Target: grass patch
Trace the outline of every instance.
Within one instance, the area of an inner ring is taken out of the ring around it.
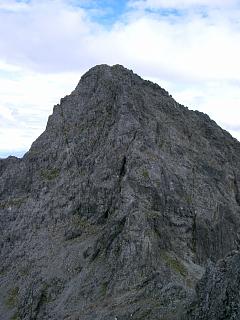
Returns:
[[[190,205],[192,205],[193,200],[192,202],[192,196],[188,194],[186,196],[185,194],[185,199],[187,204]]]
[[[44,180],[48,180],[49,181],[53,180],[59,176],[59,170],[55,168],[53,169],[46,169],[41,171],[41,176]]]
[[[6,274],[6,270],[4,269],[0,269],[0,276],[4,276]]]
[[[147,179],[148,177],[149,179],[149,174],[147,170],[145,168],[142,172],[142,176]]]
[[[177,259],[173,257],[168,253],[166,252],[162,252],[161,255],[161,257],[169,267],[170,269],[179,274],[183,276],[184,277],[186,277],[188,273],[187,270],[183,264]]]
[[[149,210],[147,211],[146,212],[146,216],[150,218],[155,219],[159,218],[160,214],[160,212],[155,210]]]
[[[75,229],[78,230],[82,231],[84,233],[88,234],[92,234],[96,232],[98,228],[97,227],[97,226],[90,223],[85,219],[77,215],[74,215],[73,217],[72,224]]]
[[[25,277],[29,275],[29,271],[30,267],[29,268],[27,267],[23,267],[25,268],[21,268],[19,271],[20,275],[23,277]]]
[[[107,285],[109,285],[105,282],[101,285],[100,290],[100,295],[102,296],[106,296],[107,292]]]
[[[20,320],[20,317],[18,312],[17,312],[9,319],[12,320]]]
[[[29,155],[34,156],[39,155],[41,152],[40,153],[39,149],[35,149],[31,148],[28,152]]]
[[[4,201],[0,202],[0,209],[4,209],[10,207],[15,206],[19,208],[21,205],[22,204],[23,204],[26,199],[25,197],[23,198],[14,198]]]
[[[10,290],[9,290],[7,299],[6,300],[6,304],[8,308],[13,309],[16,305],[18,297],[19,292],[19,288],[17,287],[15,287]]]

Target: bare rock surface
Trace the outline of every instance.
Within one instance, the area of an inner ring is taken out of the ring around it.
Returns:
[[[215,266],[211,264],[208,266],[204,275],[197,285],[196,289],[197,293],[195,299],[189,307],[187,312],[183,317],[183,319],[198,320],[236,320],[240,319],[240,252],[232,252],[218,262]]]
[[[238,247],[240,220],[240,143],[203,113],[191,111],[179,104],[163,89],[156,84],[144,80],[132,72],[119,65],[112,66],[100,65],[88,71],[81,79],[75,90],[54,107],[45,131],[32,145],[22,159],[11,157],[0,160],[0,312],[1,320],[46,320],[113,320],[142,319],[156,320],[179,319],[195,295],[195,285],[202,276],[209,261],[215,263]],[[204,301],[204,288],[200,292],[200,301]],[[204,280],[208,284],[210,280],[205,276]],[[213,270],[210,279],[215,276]]]

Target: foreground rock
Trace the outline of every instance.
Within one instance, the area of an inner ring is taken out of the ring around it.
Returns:
[[[216,320],[235,320],[240,319],[240,290],[239,292],[240,284],[240,252],[233,252],[224,259],[219,261],[216,266],[212,265],[208,267],[204,276],[198,284],[197,287],[197,294],[195,299],[189,307],[188,311],[183,318],[193,320],[209,320],[207,319]]]
[[[240,144],[206,115],[198,112],[191,111],[179,104],[163,89],[157,85],[143,79],[119,65],[113,66],[102,65],[93,68],[83,76],[75,90],[55,106],[44,133],[36,140],[22,159],[11,157],[0,161],[0,309],[1,319],[107,320],[114,319],[174,319],[180,317],[194,294],[196,282],[201,278],[209,259],[215,262],[237,247],[240,219]]]

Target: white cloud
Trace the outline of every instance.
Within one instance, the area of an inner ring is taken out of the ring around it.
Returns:
[[[144,67],[156,76],[165,76],[173,79],[197,81],[209,79],[225,79],[227,80],[240,79],[240,65],[237,60],[240,54],[240,33],[234,31],[227,26],[223,26],[218,22],[214,25],[209,25],[209,23],[203,19],[195,19],[183,21],[172,24],[167,20],[158,20],[150,16],[138,18],[126,25],[114,30],[110,34],[98,37],[95,42],[100,48],[103,47],[102,52],[103,56],[109,57],[109,48],[111,44],[112,55],[118,59],[123,59],[134,65]]]
[[[28,9],[28,5],[24,2],[17,2],[14,0],[0,0],[0,10],[3,11],[17,12],[18,11],[24,11]]]
[[[89,11],[72,5],[76,1],[66,0],[48,0],[24,2],[0,0],[0,150],[27,150],[31,143],[43,130],[53,105],[63,96],[73,90],[81,74],[95,64],[104,63],[112,64],[119,63],[125,65],[146,78],[156,79],[159,84],[167,89],[179,102],[207,113],[240,139],[240,89],[240,66],[239,62],[240,50],[240,8],[235,0],[214,0],[210,1],[202,0],[165,0],[129,1],[130,5],[140,8],[137,10],[129,11],[111,27],[105,27],[91,20]],[[166,15],[156,11],[150,12],[141,9],[177,8],[191,8],[206,5],[204,14],[200,11],[190,10],[180,15],[170,13]]]
[[[132,0],[134,1],[130,1],[130,6],[140,9],[156,9],[167,8],[182,9],[191,8],[189,7],[203,6],[211,8],[215,8],[224,7],[224,8],[233,6],[239,4],[239,0]]]
[[[240,31],[239,24],[234,21],[240,18],[240,12],[231,12],[231,17],[226,18],[224,9],[221,13],[214,11],[209,11],[209,18],[203,17],[199,14],[192,13],[182,17],[166,17],[139,12],[131,12],[123,22],[117,22],[112,29],[105,29],[98,24],[91,22],[86,10],[70,6],[69,1],[59,0],[42,0],[41,2],[34,0],[28,6],[28,12],[11,14],[7,15],[0,10],[0,54],[0,58],[11,64],[20,64],[28,68],[34,69],[40,72],[52,72],[77,71],[101,62],[121,62],[130,65],[148,69],[155,76],[163,75],[167,77],[197,81],[205,79],[240,79],[240,65],[238,61],[240,54]],[[154,1],[160,3],[164,1]]]
[[[16,78],[1,78],[1,71],[0,74],[0,153],[9,153],[23,151],[27,151],[35,139],[41,134],[45,127],[48,117],[52,112],[53,105],[59,103],[60,98],[71,92],[76,85],[79,79],[79,74],[69,73],[57,74],[41,74],[22,70],[21,75]]]
[[[81,69],[81,64],[88,56],[91,63],[91,57],[88,52],[88,44],[92,37],[97,33],[100,27],[89,20],[85,10],[69,5],[68,1],[58,0],[44,0],[40,1],[34,0],[27,4],[29,10],[23,11],[18,11],[7,14],[4,10],[0,10],[0,55],[1,59],[9,63],[18,64],[43,72],[52,72],[67,71],[75,69]]]
[[[194,86],[189,86],[189,88],[182,88],[182,90],[177,87],[171,87],[171,91],[176,99],[178,101],[185,105],[194,110],[198,110],[202,112],[206,113],[213,119],[223,128],[230,132],[230,133],[240,141],[240,96],[239,87],[240,86],[226,83],[222,83],[221,81],[214,81],[216,82],[205,83],[198,87]]]

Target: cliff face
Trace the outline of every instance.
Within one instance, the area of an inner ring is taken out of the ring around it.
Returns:
[[[0,309],[1,319],[55,319],[107,320],[114,319],[177,319],[194,294],[195,283],[201,278],[209,259],[214,263],[232,250],[237,249],[240,223],[240,143],[219,127],[207,115],[189,110],[176,102],[166,91],[157,85],[143,79],[119,65],[113,66],[101,65],[93,68],[84,75],[74,91],[55,106],[44,133],[36,141],[22,159],[11,157],[0,161]]]
[[[240,319],[240,290],[239,292],[240,284],[240,256],[239,251],[235,252],[233,251],[223,259],[219,261],[216,265],[208,265],[205,275],[198,284],[196,288],[197,293],[196,296],[188,307],[182,318],[184,320],[209,320],[207,319],[216,320],[236,320]]]

